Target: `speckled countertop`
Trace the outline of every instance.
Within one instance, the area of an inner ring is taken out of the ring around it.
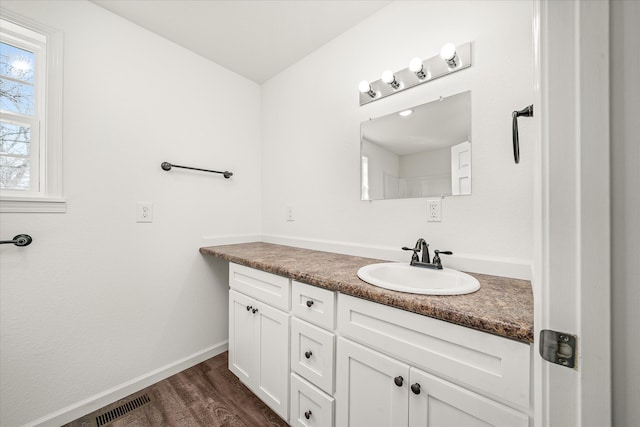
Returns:
[[[298,281],[362,298],[442,320],[528,343],[533,342],[533,296],[530,281],[472,273],[468,273],[479,280],[481,287],[478,291],[470,294],[451,296],[436,296],[411,294],[384,289],[367,283],[358,278],[357,271],[362,266],[385,261],[260,242],[206,247],[199,248],[202,254],[211,255],[239,264],[287,277]]]

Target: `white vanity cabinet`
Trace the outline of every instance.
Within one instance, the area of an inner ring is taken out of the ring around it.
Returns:
[[[531,424],[530,379],[531,349],[530,345],[403,310],[295,281],[258,270],[230,263],[229,328],[229,367],[254,393],[292,426],[315,427],[434,427],[483,426],[526,427]]]
[[[251,390],[280,416],[288,420],[289,400],[289,309],[290,279],[235,264],[230,264],[229,323],[229,369]]]
[[[338,300],[338,330],[342,337],[338,340],[336,377],[337,425],[342,427],[377,426],[411,427],[468,426],[486,426],[525,427],[529,425],[529,391],[530,349],[528,345],[345,295],[340,294]]]

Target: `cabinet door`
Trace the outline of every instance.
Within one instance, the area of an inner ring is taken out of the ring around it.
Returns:
[[[398,427],[408,426],[408,406],[409,366],[379,353],[345,339],[339,337],[337,347],[336,396],[337,426],[344,427],[387,427],[391,426]]]
[[[228,351],[229,369],[244,383],[250,388],[254,385],[257,369],[257,359],[255,351],[255,330],[254,326],[255,315],[252,311],[256,305],[256,301],[242,294],[231,290],[229,293],[229,347]]]
[[[289,382],[289,314],[283,312],[263,303],[256,302],[255,323],[255,334],[254,351],[257,356],[258,370],[255,381],[256,388],[252,391],[268,405],[286,421],[288,414]]]
[[[529,423],[527,415],[466,389],[412,367],[410,376],[409,411],[409,427],[481,427],[492,426],[515,427],[527,427]]]

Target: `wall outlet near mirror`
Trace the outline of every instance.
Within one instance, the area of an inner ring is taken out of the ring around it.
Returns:
[[[442,199],[427,199],[427,222],[442,222]]]

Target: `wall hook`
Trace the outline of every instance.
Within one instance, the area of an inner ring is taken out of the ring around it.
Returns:
[[[512,116],[512,122],[513,144],[514,160],[517,165],[520,161],[519,146],[519,141],[518,128],[517,117],[533,117],[533,105],[530,105],[519,111],[513,111]]]

